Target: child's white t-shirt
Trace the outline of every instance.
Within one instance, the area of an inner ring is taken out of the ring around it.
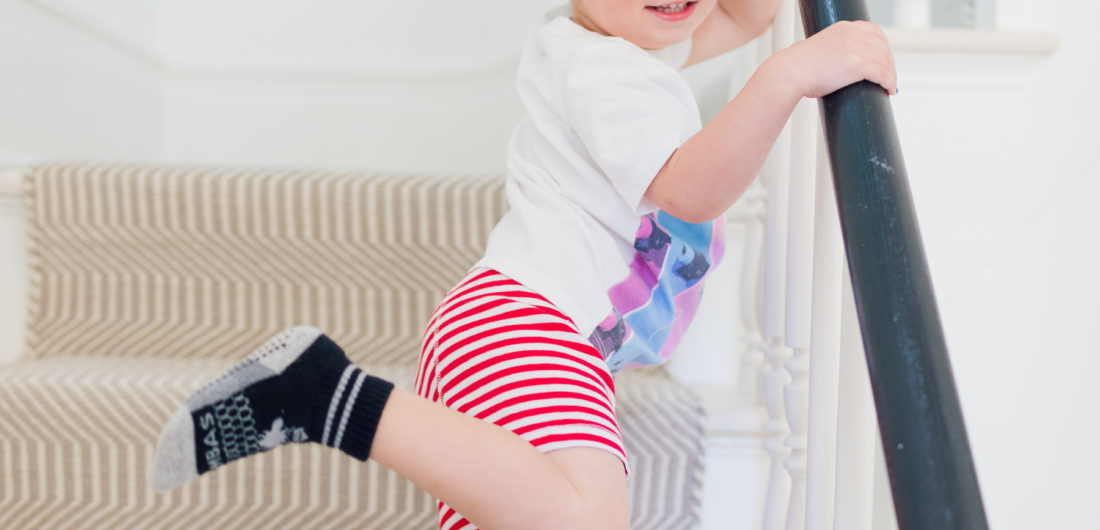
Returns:
[[[664,50],[646,51],[623,39],[590,32],[571,20],[567,8],[533,33],[526,44],[517,75],[518,93],[527,113],[513,133],[509,145],[506,193],[511,208],[491,233],[484,258],[476,265],[495,269],[545,296],[575,322],[581,334],[587,337],[613,310],[607,291],[627,276],[641,217],[657,209],[643,194],[671,154],[702,127],[692,90],[678,71],[690,50],[690,40]]]

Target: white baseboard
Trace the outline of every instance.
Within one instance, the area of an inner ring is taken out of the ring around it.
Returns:
[[[40,161],[42,157],[28,153],[22,153],[6,151],[0,151],[0,169],[22,168]]]
[[[762,427],[766,415],[760,406],[745,399],[735,388],[716,386],[701,386],[695,389],[702,397],[708,416],[706,444],[706,462],[701,511],[702,515],[701,530],[756,530],[762,523],[770,460],[762,445],[766,435]]]

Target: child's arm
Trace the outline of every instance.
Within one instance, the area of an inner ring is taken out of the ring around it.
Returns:
[[[721,216],[752,182],[796,104],[804,97],[819,97],[864,79],[880,84],[891,94],[896,93],[896,73],[886,37],[879,27],[869,22],[842,22],[829,27],[810,38],[778,52],[764,62],[737,96],[697,133],[686,141],[671,155],[647,189],[645,196],[661,209],[687,222],[705,222]]]
[[[734,49],[761,35],[771,24],[777,11],[780,0],[718,0],[718,5],[707,18],[695,31],[692,36],[692,48],[685,67],[694,64]]]

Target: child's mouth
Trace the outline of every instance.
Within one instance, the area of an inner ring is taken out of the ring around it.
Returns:
[[[686,2],[670,3],[661,5],[647,6],[646,9],[661,18],[668,21],[677,21],[689,18],[697,1],[688,1]]]

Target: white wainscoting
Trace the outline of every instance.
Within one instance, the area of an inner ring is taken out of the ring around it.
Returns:
[[[0,253],[3,257],[0,261],[0,364],[15,360],[21,354],[24,342],[28,287],[29,283],[26,226],[26,220],[22,190],[22,172],[19,168],[5,167],[0,163]]]

